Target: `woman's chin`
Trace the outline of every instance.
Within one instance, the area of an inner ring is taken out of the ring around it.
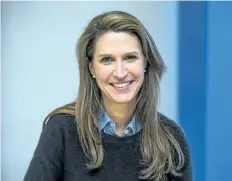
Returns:
[[[124,103],[130,103],[132,100],[133,102],[134,96],[128,95],[113,95],[112,97],[112,101],[116,103],[119,103],[124,104],[122,103],[126,104]]]

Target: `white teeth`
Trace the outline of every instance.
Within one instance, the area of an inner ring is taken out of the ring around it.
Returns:
[[[123,88],[129,85],[131,83],[129,82],[128,83],[116,84],[112,84],[116,87]]]

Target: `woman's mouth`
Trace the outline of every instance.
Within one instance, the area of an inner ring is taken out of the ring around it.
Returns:
[[[134,81],[128,81],[130,82],[120,83],[110,83],[110,85],[114,87],[114,88],[119,90],[123,90],[130,86],[133,82]]]

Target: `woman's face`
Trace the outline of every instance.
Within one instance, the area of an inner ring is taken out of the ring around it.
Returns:
[[[137,93],[140,89],[144,79],[144,57],[142,52],[141,45],[137,37],[125,32],[107,32],[100,36],[95,43],[95,49],[92,62],[90,65],[90,70],[96,80],[97,84],[101,91],[104,101],[106,100],[112,103],[129,103],[136,98]]]

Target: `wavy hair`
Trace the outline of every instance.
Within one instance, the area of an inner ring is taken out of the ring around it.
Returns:
[[[50,117],[55,114],[62,113],[67,113],[75,116],[77,124],[77,128],[80,141],[85,154],[89,159],[90,161],[87,165],[88,168],[93,169],[100,167],[104,158],[104,152],[102,144],[101,134],[98,117],[99,108],[103,106],[101,100],[101,93],[94,78],[93,78],[89,69],[89,63],[91,63],[93,58],[95,42],[103,34],[110,31],[115,32],[124,32],[135,35],[140,41],[142,50],[146,63],[146,71],[143,84],[138,94],[134,113],[141,122],[143,129],[140,135],[140,147],[142,158],[141,164],[144,166],[139,177],[142,179],[150,179],[158,181],[167,179],[166,178],[165,174],[170,173],[177,176],[181,174],[180,171],[184,164],[184,156],[179,144],[173,135],[169,127],[163,123],[162,119],[158,115],[158,111],[157,107],[159,99],[159,90],[160,80],[166,68],[164,63],[150,34],[140,21],[134,16],[128,13],[120,11],[112,11],[98,15],[91,20],[78,40],[76,47],[76,51],[79,68],[80,84],[76,101],[56,109],[47,116],[44,122]]]

